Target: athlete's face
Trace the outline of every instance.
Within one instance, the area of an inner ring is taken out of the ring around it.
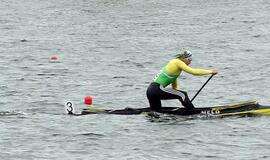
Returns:
[[[192,61],[192,59],[186,58],[182,59],[182,60],[186,65],[190,65]]]

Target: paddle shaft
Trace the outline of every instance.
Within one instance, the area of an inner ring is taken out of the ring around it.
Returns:
[[[209,78],[199,90],[191,100],[191,103],[201,91],[205,86],[211,79],[215,74],[212,74]]]

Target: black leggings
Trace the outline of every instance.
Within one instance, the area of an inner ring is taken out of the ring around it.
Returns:
[[[187,93],[184,91],[177,90],[170,88],[165,88],[156,83],[151,83],[148,88],[146,93],[150,106],[151,109],[156,110],[161,110],[161,100],[178,99],[179,99],[183,106],[189,109],[193,109],[194,107],[189,98],[188,97]]]

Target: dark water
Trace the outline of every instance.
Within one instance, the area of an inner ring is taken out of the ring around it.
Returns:
[[[225,1],[203,0],[136,1],[132,0],[110,0],[88,1],[84,0],[74,1],[69,0],[53,1],[28,0],[23,1],[5,0],[0,2],[0,72],[1,76],[0,105],[0,159],[110,159],[249,159],[269,159],[270,139],[269,117],[258,117],[211,119],[166,116],[162,119],[156,120],[145,115],[129,116],[105,115],[69,116],[64,113],[64,103],[69,100],[73,101],[79,109],[83,108],[83,98],[87,95],[92,95],[96,106],[105,108],[146,107],[148,103],[145,94],[146,87],[155,75],[172,57],[177,49],[186,48],[194,53],[193,67],[219,69],[220,74],[214,77],[193,103],[197,106],[206,106],[250,100],[256,100],[263,104],[270,104],[269,70],[270,58],[270,2],[265,0],[251,1],[229,0]],[[183,89],[192,97],[208,77],[195,77],[184,73],[180,82]],[[59,55],[59,63],[49,63],[52,55]],[[168,101],[163,104],[171,107],[179,105],[178,101]]]

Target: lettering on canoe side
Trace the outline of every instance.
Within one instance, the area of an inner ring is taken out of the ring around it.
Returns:
[[[218,110],[208,110],[206,111],[201,111],[201,114],[213,116],[220,114],[220,111]]]

